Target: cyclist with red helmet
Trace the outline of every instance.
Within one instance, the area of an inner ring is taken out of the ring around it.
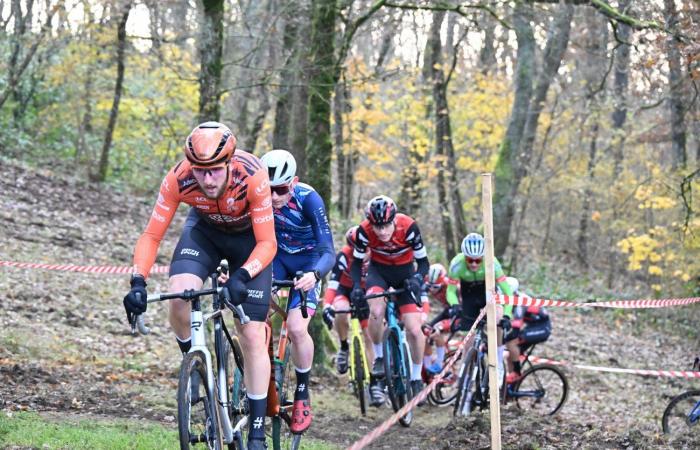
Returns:
[[[350,270],[354,258],[353,253],[355,236],[358,226],[354,226],[346,231],[346,243],[337,255],[336,260],[324,297],[323,320],[329,328],[334,328],[338,334],[340,341],[340,347],[335,359],[337,372],[344,375],[348,369],[349,346],[348,339],[350,316],[346,313],[336,313],[335,310],[350,310],[350,296],[353,285]],[[373,360],[371,341],[367,330],[369,314],[369,306],[363,297],[361,304],[357,305],[358,318],[364,333],[368,362]],[[366,277],[369,260],[369,251],[362,263],[362,270],[361,287],[365,286]]]
[[[412,357],[411,388],[416,393],[422,389],[421,371],[425,340],[422,330],[423,311],[416,303],[416,299],[420,299],[423,281],[429,270],[429,263],[426,249],[418,226],[411,217],[397,212],[396,206],[392,199],[386,196],[380,195],[370,200],[365,211],[366,219],[360,224],[356,234],[354,254],[355,259],[351,267],[353,286],[351,297],[352,301],[361,301],[365,291],[360,286],[362,260],[369,249],[371,252],[366,283],[368,295],[384,291],[390,288],[406,288],[405,292],[397,296],[397,304],[405,329]],[[384,394],[381,380],[384,376],[382,339],[384,328],[385,300],[381,298],[369,299],[370,312],[369,330],[372,340],[375,357],[370,385],[371,405],[378,406],[384,403]],[[414,266],[414,260],[417,264],[417,272]]]
[[[245,376],[250,416],[248,449],[264,448],[264,429],[252,426],[264,420],[270,368],[270,362],[266,351],[265,320],[269,306],[272,274],[271,263],[277,248],[272,211],[268,174],[258,158],[236,147],[236,139],[229,128],[219,122],[205,122],[194,128],[184,144],[185,159],[177,163],[168,173],[162,182],[157,201],[145,230],[137,242],[133,257],[134,272],[131,278],[131,291],[123,298],[128,320],[146,311],[146,279],[156,258],[159,245],[181,202],[191,207],[170,264],[169,292],[179,292],[202,287],[204,279],[216,269],[222,259],[228,259],[231,273],[225,284],[232,303],[241,306],[252,321],[242,326],[237,321],[245,362]],[[185,354],[190,348],[190,302],[171,299],[169,318],[180,350]]]
[[[426,369],[429,373],[435,374],[440,372],[444,363],[446,348],[446,339],[450,332],[450,319],[458,314],[458,309],[450,306],[447,302],[446,294],[448,283],[456,284],[447,277],[447,271],[442,264],[437,263],[431,265],[425,281],[425,292],[429,297],[438,301],[445,309],[429,322],[432,332],[428,339],[435,344],[435,357],[433,360],[433,347],[426,342],[423,364]]]

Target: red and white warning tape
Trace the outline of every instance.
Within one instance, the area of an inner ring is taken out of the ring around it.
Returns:
[[[468,333],[463,339],[458,349],[455,353],[447,362],[439,375],[433,378],[430,384],[426,387],[408,403],[377,427],[359,441],[355,442],[348,450],[358,450],[367,446],[381,435],[411,410],[419,403],[423,401],[435,387],[446,375],[469,343],[474,335],[476,327],[486,313],[486,307],[481,312],[481,313],[475,321]]]
[[[70,264],[54,264],[32,263],[26,263],[6,261],[0,261],[0,266],[15,267],[29,269],[42,269],[64,271],[69,271],[89,273],[114,274],[131,274],[133,271],[133,267],[123,266],[82,266]],[[169,266],[156,266],[158,265],[152,267],[151,272],[152,274],[159,273],[168,273],[169,269]]]
[[[603,372],[633,374],[645,376],[666,377],[682,378],[691,379],[700,378],[700,372],[692,371],[659,370],[641,369],[635,369],[615,368],[595,366],[580,364],[575,364],[565,361],[560,361],[532,356],[531,355],[530,360],[535,363],[543,363],[562,366],[573,367],[586,370]]]
[[[552,306],[571,307],[596,307],[637,309],[642,308],[659,308],[677,306],[682,306],[700,302],[700,297],[659,299],[625,300],[598,302],[576,302],[535,298],[524,296],[511,296],[499,294],[494,294],[496,304],[507,304],[517,306],[543,306],[548,307]]]

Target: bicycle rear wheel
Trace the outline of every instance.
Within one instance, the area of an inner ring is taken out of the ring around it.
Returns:
[[[524,372],[521,380],[516,384],[513,395],[515,397],[518,408],[542,415],[553,415],[557,413],[563,405],[566,400],[568,393],[568,382],[563,372],[558,367],[547,365],[538,365],[530,368]]]
[[[217,403],[217,385],[212,386],[210,396],[207,381],[207,366],[205,356],[202,352],[196,351],[184,356],[181,365],[179,377],[177,398],[178,402],[178,424],[181,449],[189,449],[196,443],[203,443],[210,449],[222,449],[221,425]]]
[[[359,400],[361,413],[364,417],[366,414],[366,405],[367,395],[365,387],[365,369],[363,361],[362,348],[359,337],[355,336],[353,339],[353,356],[355,392]]]
[[[383,344],[384,360],[385,378],[389,396],[394,411],[399,411],[410,399],[410,387],[409,383],[410,365],[406,371],[407,361],[402,360],[399,337],[395,329],[387,328],[384,333]],[[410,411],[398,420],[403,427],[409,427],[412,421],[414,412]]]
[[[453,416],[469,415],[473,409],[473,397],[476,389],[475,382],[475,375],[474,371],[478,370],[477,359],[477,351],[473,348],[469,348],[463,360],[459,375],[459,381],[455,404],[453,412]]]
[[[700,421],[700,390],[690,390],[675,397],[671,400],[664,412],[662,419],[662,425],[664,433],[669,434],[676,444],[678,439],[687,440],[690,438],[696,438],[691,443],[696,443],[700,442],[700,430],[697,426]]]

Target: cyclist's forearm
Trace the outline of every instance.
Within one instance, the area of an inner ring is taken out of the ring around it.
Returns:
[[[449,285],[447,286],[446,297],[447,303],[451,306],[458,305],[459,301],[457,293],[457,287],[454,285]]]
[[[420,273],[424,278],[428,274],[430,266],[429,261],[427,257],[423,258],[416,259],[417,266],[417,273]]]

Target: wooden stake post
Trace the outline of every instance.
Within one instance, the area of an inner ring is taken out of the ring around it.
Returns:
[[[495,292],[494,256],[493,237],[492,202],[492,185],[490,173],[482,173],[482,207],[484,223],[485,252],[484,257],[487,318],[488,351],[491,433],[491,449],[496,450],[501,450],[501,436],[500,409],[497,364],[497,338],[496,307],[492,293]]]

